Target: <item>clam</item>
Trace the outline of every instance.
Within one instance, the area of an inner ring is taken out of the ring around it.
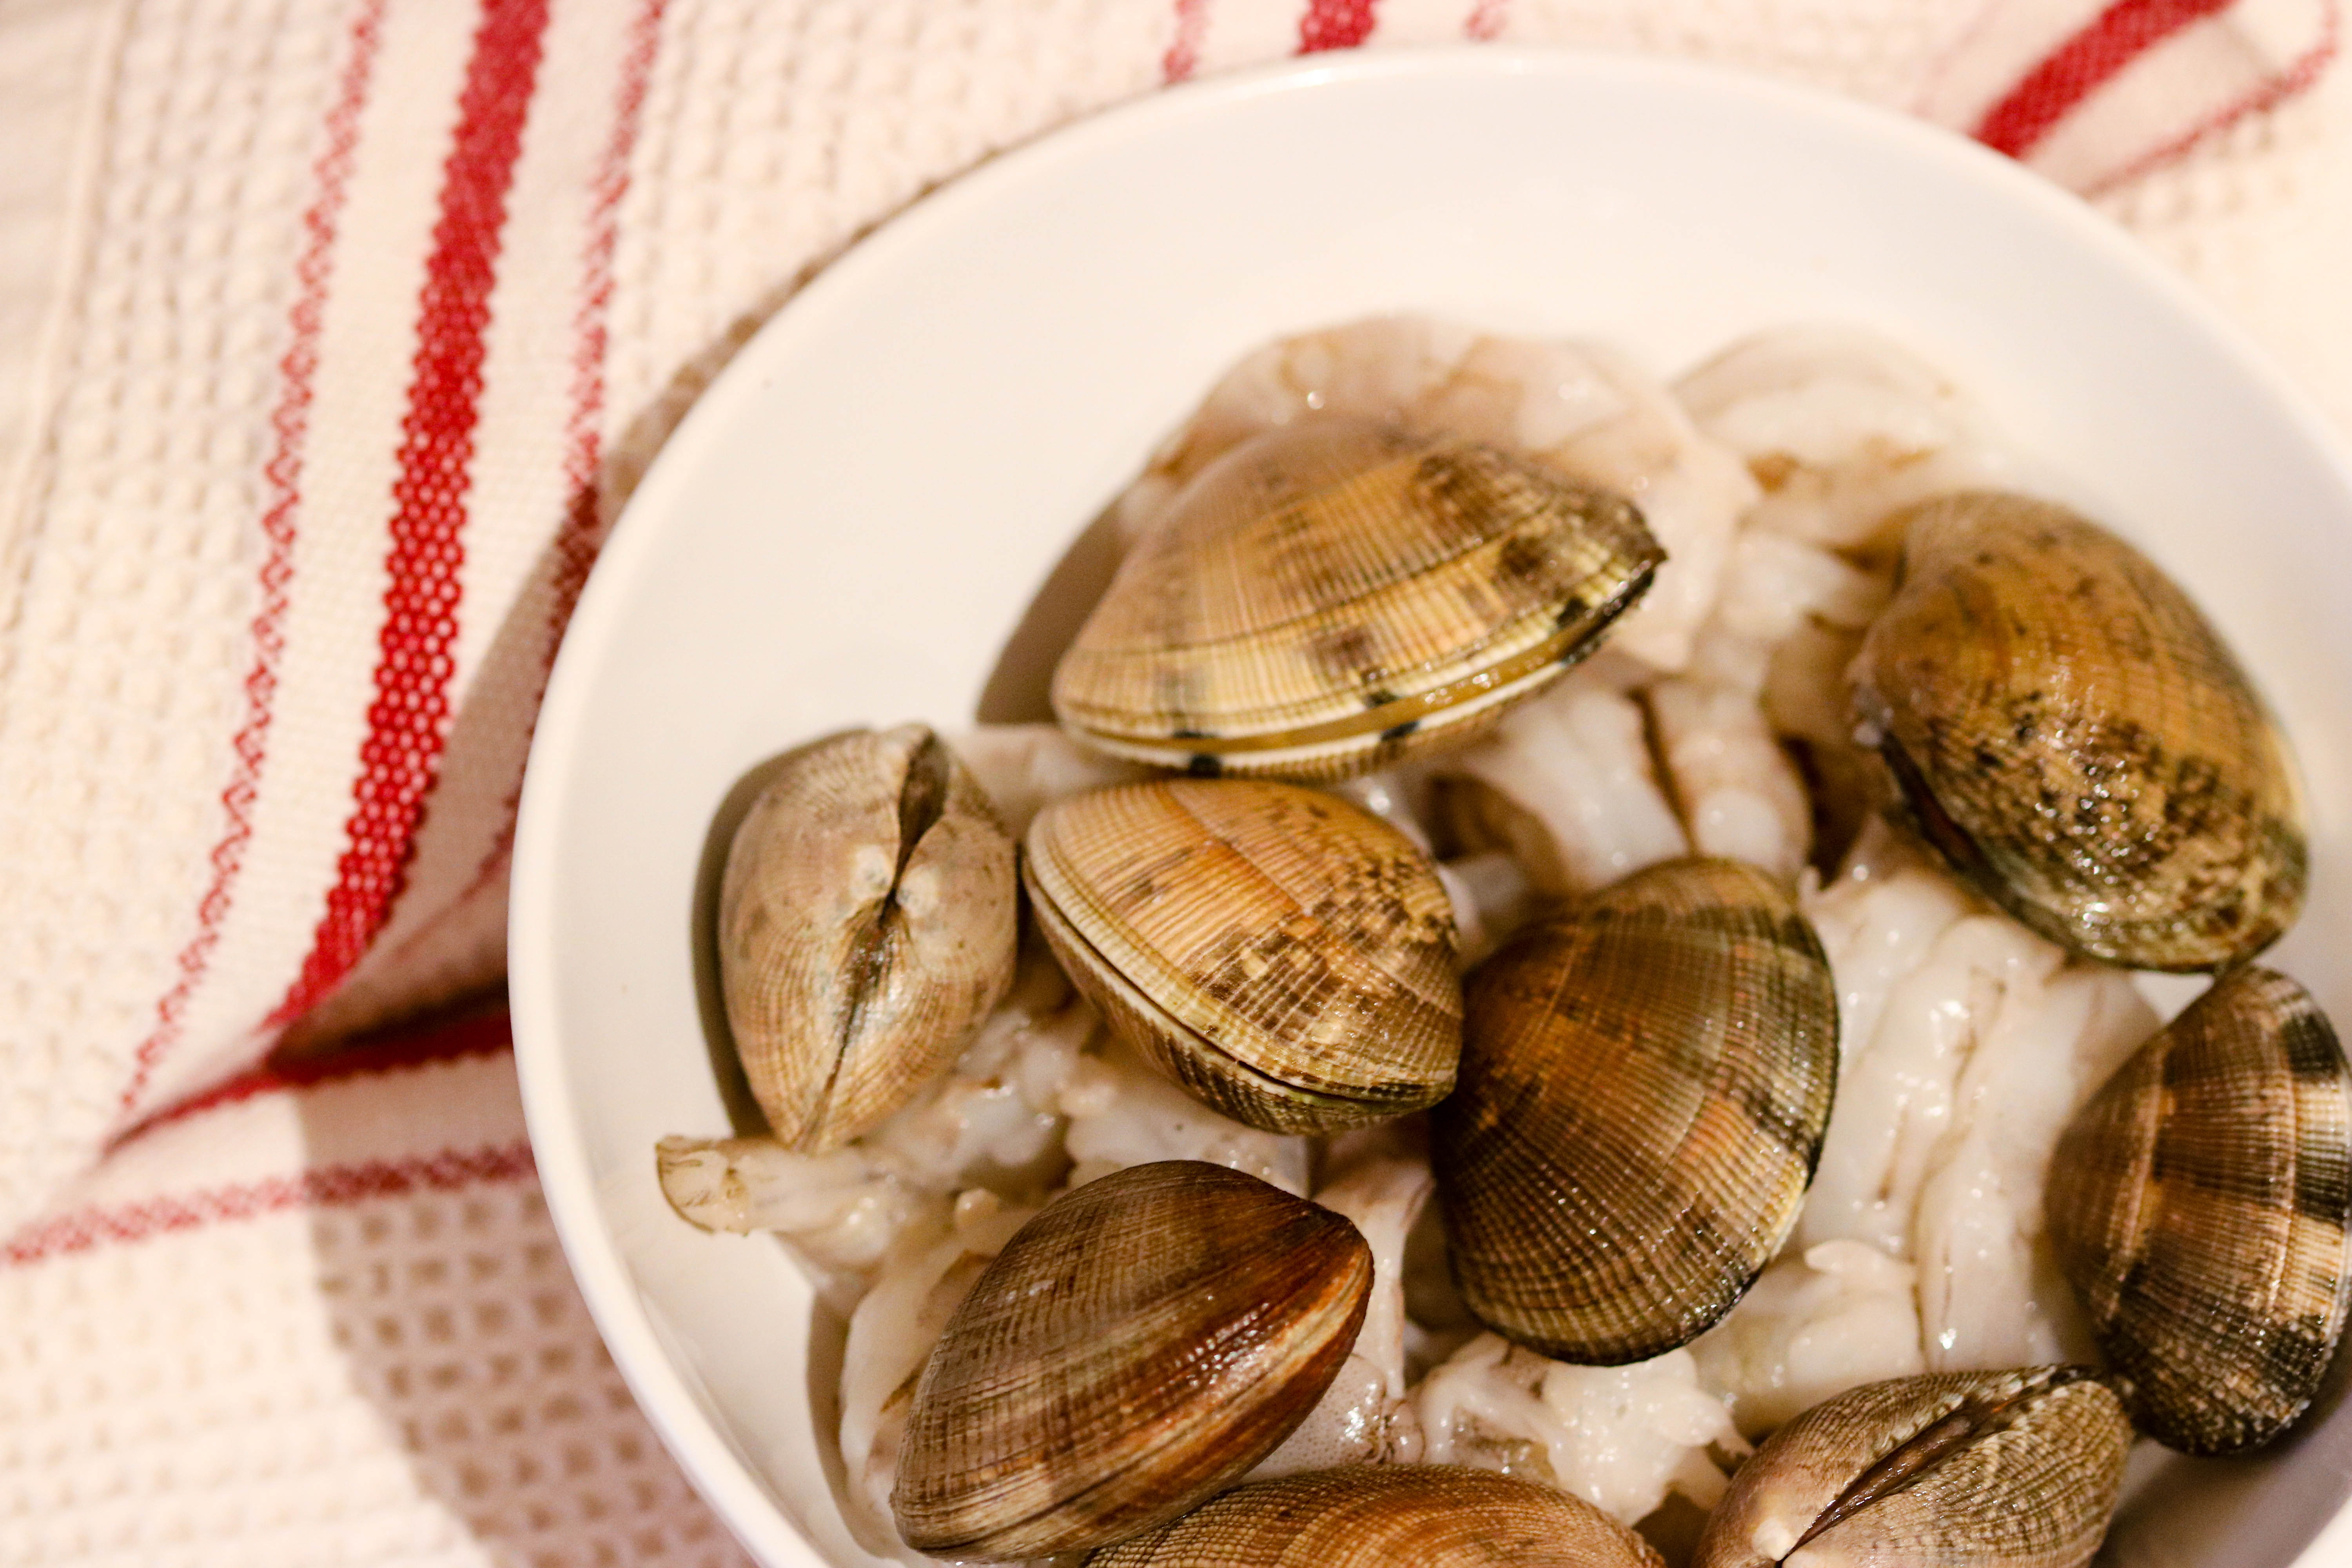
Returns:
[[[1432,1115],[1432,1149],[1456,1280],[1470,1311],[1499,1334],[1559,1361],[1609,1366],[1644,1360],[1683,1344],[1723,1317],[1779,1248],[1794,1223],[1825,1131],[1837,1064],[1835,991],[1821,943],[1789,894],[1763,873],[1735,861],[1675,860],[1643,871],[1516,935],[1470,976],[1459,1087]]]
[[[2078,1568],[2097,1550],[2118,1499],[2132,1434],[2116,1395],[2086,1367],[2042,1367],[2018,1371],[1934,1374],[1864,1385],[1808,1410],[1778,1430],[1738,1471],[1702,1534],[1692,1568]]]
[[[2347,1219],[2352,1219],[2352,1079],[2331,1026],[2304,989],[2284,975],[2251,964],[2229,972],[2120,1068],[2070,1124],[2054,1154],[2045,1201],[2047,1228],[2137,1426],[2161,1442],[2193,1455],[2243,1453],[2278,1437],[2310,1405],[2344,1329],[2352,1269],[2347,1269]]]
[[[1331,1132],[1430,1106],[1451,1089],[1460,1046],[1460,997],[1451,905],[1430,861],[1401,832],[1349,802],[1313,790],[1268,781],[1163,779],[1065,798],[1042,811],[1030,827],[1024,875],[1040,926],[1075,983],[1114,1030],[1160,1070],[1211,1108],[1250,1125],[1283,1134]]]
[[[1642,1538],[1574,1495],[1489,1471],[1454,1466],[1358,1467],[1310,1472],[1230,1490],[1162,1528],[1090,1555],[1086,1568],[1660,1568],[1661,1559]]]
[[[998,1561],[1092,1549],[1163,1523],[1235,1479],[1269,1454],[1313,1408],[1349,1352],[1362,1321],[1373,1273],[1370,1248],[1347,1219],[1252,1177],[1199,1162],[1168,1162],[1129,1168],[1060,1195],[1015,1234],[963,1299],[923,1368],[906,1429],[891,1506],[906,1542],[931,1554]]]
[[[2064,507],[2000,492],[1965,492],[1931,501],[1906,513],[1904,579],[1894,601],[1870,629],[1853,668],[1856,707],[1923,833],[1967,879],[2038,933],[2092,957],[2136,967],[2179,971],[2217,968],[2261,951],[2294,920],[2306,878],[2305,834],[2290,754],[2242,668],[2183,592],[2139,552]]]
[[[751,1089],[779,1142],[802,1153],[832,1150],[879,1123],[954,1058],[1007,990],[1014,970],[1017,906],[1013,846],[971,773],[926,726],[831,735],[790,753],[734,834],[722,881],[718,931],[720,985],[730,1026]]]
[[[1332,778],[1370,770],[1433,743],[1465,740],[1590,652],[1605,628],[1643,594],[1664,556],[1630,502],[1491,447],[1333,415],[1284,426],[1241,444],[1198,473],[1129,557],[1055,671],[1051,700],[1065,728],[1088,744],[1115,755],[1193,773]]]

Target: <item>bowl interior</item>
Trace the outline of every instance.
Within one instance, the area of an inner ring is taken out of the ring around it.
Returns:
[[[2245,657],[2298,746],[2316,817],[2312,904],[2274,957],[2340,1018],[2351,1011],[2352,878],[2346,789],[2352,754],[2352,481],[2322,426],[2207,308],[2080,205],[1980,149],[1881,114],[1681,64],[1486,49],[1324,59],[1167,92],[1016,152],[927,199],[824,275],[748,345],[664,450],[594,573],[563,647],[530,757],[514,879],[510,969],[519,1055],[542,1181],[577,1274],[616,1360],[662,1434],[745,1543],[771,1563],[866,1563],[833,1504],[830,1431],[838,1339],[794,1265],[767,1239],[706,1237],[675,1218],[657,1192],[651,1146],[664,1133],[720,1134],[730,1125],[698,999],[693,945],[715,819],[754,765],[802,739],[846,723],[1013,716],[1039,689],[1017,668],[989,681],[1034,602],[1030,655],[1068,620],[1045,585],[1074,539],[1231,360],[1274,335],[1385,310],[1423,310],[1507,331],[1602,338],[1670,374],[1753,328],[1816,319],[1882,329],[1950,374],[2076,501],[2139,540],[2192,590]],[[2292,1562],[2340,1506],[2352,1471],[2352,1413],[2336,1408],[2284,1453],[2251,1466],[2171,1461],[2117,1525],[2114,1560],[2258,1567]]]

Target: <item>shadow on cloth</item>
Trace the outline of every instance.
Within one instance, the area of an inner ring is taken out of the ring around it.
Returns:
[[[472,1051],[468,1065],[428,1059],[401,1068],[467,1084],[469,1103],[435,1105],[429,1079],[413,1079],[401,1094],[367,1089],[303,1097],[304,1165],[326,1196],[310,1210],[320,1293],[353,1390],[373,1407],[389,1439],[404,1452],[417,1493],[446,1515],[433,1559],[562,1568],[605,1563],[739,1568],[749,1562],[660,1444],[605,1352],[565,1262],[527,1151],[509,1053]]]

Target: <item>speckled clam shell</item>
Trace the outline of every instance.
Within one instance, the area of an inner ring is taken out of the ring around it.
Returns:
[[[1972,492],[1940,498],[1908,514],[1903,584],[1871,629],[1854,666],[1856,704],[1924,834],[1973,885],[2037,932],[2089,956],[2134,967],[2179,971],[2216,968],[2261,951],[2295,919],[2306,880],[2306,836],[2290,754],[2242,668],[2186,595],[2140,552],[2064,507],[2009,494]]]
[[[1663,1568],[1661,1558],[1643,1539],[1578,1497],[1532,1482],[1467,1467],[1376,1466],[1308,1472],[1224,1492],[1171,1524],[1089,1556],[1086,1568]]]
[[[2137,1426],[2168,1446],[2193,1454],[2239,1454],[2273,1441],[2309,1406],[2344,1330],[2352,1270],[2347,1270],[2347,1221],[2352,1221],[2352,1079],[2332,1027],[2303,988],[2285,976],[2252,964],[2230,972],[2136,1054],[2079,1113],[2054,1153],[2044,1205],[2049,1233]]]
[[[2132,1434],[2116,1397],[2088,1368],[2041,1367],[2011,1372],[1948,1373],[1898,1379],[1856,1388],[1808,1410],[1781,1427],[1738,1470],[1701,1537],[1692,1568],[2080,1568],[2098,1550],[2118,1499]]]
[[[1426,856],[1394,828],[1349,802],[1315,790],[1265,781],[1166,779],[1065,797],[1032,823],[1023,870],[1041,929],[1072,979],[1115,1030],[1160,1071],[1215,1110],[1281,1134],[1332,1132],[1427,1107],[1450,1090],[1460,1049],[1461,1003],[1451,904]]]
[[[1385,765],[1410,751],[1471,736],[1588,653],[1606,626],[1641,596],[1664,556],[1630,502],[1497,449],[1456,438],[1416,437],[1372,421],[1331,416],[1285,426],[1244,443],[1194,477],[1156,530],[1139,542],[1055,669],[1051,700],[1066,730],[1113,755],[1196,773],[1330,779]]]
[[[1837,1063],[1836,994],[1820,941],[1788,893],[1762,872],[1728,859],[1683,859],[1640,871],[1559,915],[1524,929],[1475,971],[1467,985],[1465,1049],[1457,1089],[1432,1115],[1432,1147],[1455,1279],[1471,1311],[1496,1332],[1558,1360],[1616,1365],[1650,1358],[1685,1342],[1723,1317],[1779,1248],[1794,1223],[1826,1129]]]
[[[955,1311],[917,1383],[891,1503],[902,1538],[919,1551],[961,1559],[1004,1561],[1093,1549],[1165,1522],[1238,1478],[1271,1452],[1311,1411],[1352,1347],[1366,1309],[1373,1267],[1369,1246],[1346,1218],[1240,1173],[1194,1161],[1133,1166],[1061,1195],[1014,1235]]]
[[[717,931],[720,988],[733,1039],[752,1091],[778,1140],[800,1152],[829,1151],[877,1125],[955,1058],[1012,983],[1018,928],[1014,847],[977,782],[930,730],[919,724],[831,735],[789,754],[738,828],[723,875]]]

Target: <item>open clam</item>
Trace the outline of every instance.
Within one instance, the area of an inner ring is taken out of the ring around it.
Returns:
[[[1086,1568],[1659,1568],[1661,1560],[1645,1541],[1580,1499],[1536,1483],[1479,1469],[1437,1466],[1351,1468],[1309,1472],[1230,1490],[1162,1528],[1090,1555]]]
[[[1013,845],[973,776],[929,728],[913,725],[832,735],[790,753],[734,834],[722,881],[718,931],[720,986],[737,1051],[756,1100],[779,1141],[803,1153],[829,1151],[878,1124],[957,1056],[1010,986],[1014,969],[1017,910]]]
[[[1692,1568],[2078,1568],[2097,1550],[2118,1499],[2132,1434],[2116,1395],[2085,1367],[2042,1367],[2012,1372],[1933,1374],[1864,1385],[1819,1405],[1783,1426],[1738,1469],[1701,1537]]]
[[[1650,868],[1516,935],[1470,977],[1458,1089],[1432,1113],[1432,1146],[1456,1281],[1471,1311],[1497,1333],[1556,1359],[1591,1365],[1643,1361],[1689,1341],[1727,1312],[1793,1226],[1824,1135],[1837,1066],[1835,992],[1821,943],[1788,893],[1760,871],[1731,860],[1684,859]]]
[[[1396,829],[1347,801],[1320,792],[1267,781],[1165,779],[1067,797],[1045,809],[1031,826],[1023,871],[1039,924],[1071,978],[1117,1032],[1159,1069],[1213,1110],[1258,1128],[1283,1133],[1331,1132],[1430,1106],[1452,1088],[1460,1045],[1460,994],[1450,902],[1427,858]]]
[[[1373,1271],[1370,1248],[1346,1218],[1241,1173],[1193,1161],[1133,1166],[1059,1196],[1016,1234],[971,1288],[924,1365],[906,1429],[891,1506],[907,1543],[931,1554],[998,1561],[1092,1549],[1165,1522],[1235,1479],[1273,1451],[1312,1409],[1347,1356],[1363,1319]]]
[[[1051,700],[1065,728],[1092,746],[1118,756],[1200,773],[1329,778],[1370,769],[1439,741],[1465,740],[1591,651],[1603,629],[1643,595],[1664,555],[1630,502],[1500,450],[1458,438],[1417,437],[1373,421],[1332,416],[1286,425],[1240,445],[1198,474],[1129,558],[1055,671]]]
[[[2352,1282],[2352,1078],[2332,1028],[2301,985],[2276,973],[2251,964],[2227,973],[2120,1069],[2078,1115],[2057,1146],[2045,1200],[2047,1225],[2063,1268],[2082,1301],[2136,1425],[2168,1446],[2195,1454],[2240,1454],[2274,1440],[2309,1406],[2343,1332]]]
[[[1966,492],[1929,501],[1907,513],[1903,585],[1872,627],[1853,667],[1856,705],[1926,837],[1975,886],[2038,933],[2090,956],[2135,967],[2179,971],[2216,968],[2257,952],[2287,928],[2301,907],[2306,875],[2305,835],[2292,761],[2260,700],[2221,637],[2158,567],[2117,538],[2063,507],[2008,493]]]

